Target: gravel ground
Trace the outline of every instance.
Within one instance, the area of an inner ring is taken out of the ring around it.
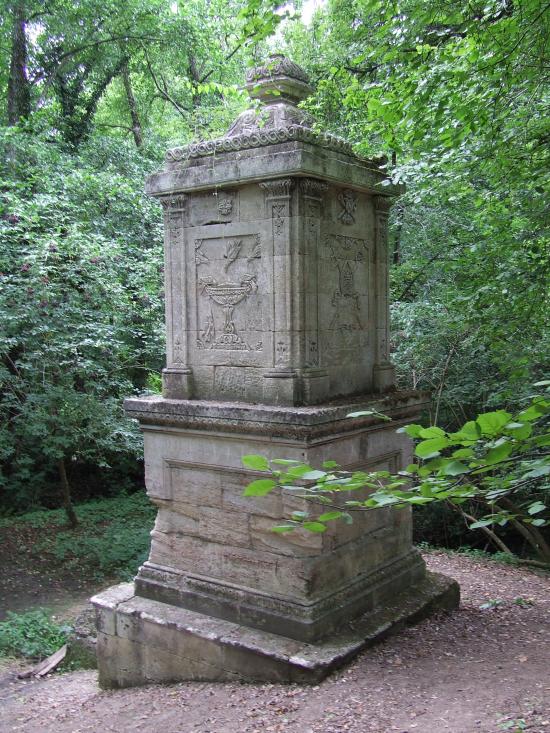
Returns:
[[[0,691],[0,730],[30,733],[77,733],[105,731],[155,733],[339,733],[345,731],[387,733],[493,733],[526,730],[532,733],[550,733],[550,578],[519,568],[432,552],[425,557],[430,568],[457,578],[463,591],[460,611],[428,620],[389,639],[358,657],[353,663],[316,687],[190,683],[108,692],[98,690],[95,672],[87,671],[53,675],[43,681],[14,681],[13,674],[5,673]]]

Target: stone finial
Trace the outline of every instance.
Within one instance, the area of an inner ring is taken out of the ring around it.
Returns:
[[[250,69],[246,75],[246,87],[251,98],[259,101],[261,106],[250,109],[241,114],[227,132],[225,138],[230,139],[252,136],[258,136],[258,141],[267,134],[275,132],[288,133],[289,128],[300,128],[306,131],[311,131],[312,119],[307,112],[297,107],[298,103],[310,95],[313,90],[303,69],[282,54],[274,54],[269,57],[265,64]],[[280,140],[272,139],[272,143]]]
[[[315,131],[311,114],[299,107],[299,103],[314,92],[303,69],[283,54],[271,54],[265,63],[247,70],[245,86],[251,98],[259,101],[261,105],[256,105],[240,114],[224,136],[216,139],[198,142],[168,150],[166,156],[167,163],[177,163],[190,158],[198,158],[217,154],[263,147],[291,141],[296,141],[314,144],[349,155],[355,155],[351,145],[343,139],[328,133]]]
[[[246,75],[246,87],[251,98],[259,100],[265,104],[269,104],[284,101],[295,105],[313,93],[313,89],[310,85],[307,75],[303,69],[283,54],[271,54],[265,64],[250,69]]]

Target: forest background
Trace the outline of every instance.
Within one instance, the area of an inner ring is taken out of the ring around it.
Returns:
[[[362,155],[383,159],[389,180],[407,185],[392,214],[392,353],[401,386],[432,390],[433,407],[425,422],[451,431],[486,411],[504,409],[514,413],[526,406],[535,384],[548,376],[550,341],[547,328],[550,258],[548,227],[550,4],[540,0],[426,1],[332,0],[283,5],[259,0],[124,0],[2,0],[0,31],[0,147],[0,512],[4,517],[64,504],[76,525],[72,503],[109,496],[126,501],[141,484],[141,438],[135,425],[123,416],[122,397],[158,389],[164,356],[162,225],[160,207],[142,194],[145,176],[160,167],[166,147],[222,134],[247,102],[239,88],[247,67],[280,50],[305,68],[317,91],[305,104],[322,128],[348,138]],[[486,534],[468,532],[462,517],[440,504],[421,509],[416,521],[416,538],[433,544],[486,546]],[[521,537],[506,541],[521,552]]]

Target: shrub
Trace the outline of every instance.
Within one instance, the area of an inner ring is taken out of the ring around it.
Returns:
[[[67,641],[67,635],[71,630],[70,626],[57,624],[45,609],[38,609],[24,613],[18,613],[8,612],[6,620],[0,623],[0,654],[7,656],[21,656],[33,659],[40,659],[51,655]]]

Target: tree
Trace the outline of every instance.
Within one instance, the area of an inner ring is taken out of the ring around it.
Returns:
[[[30,95],[29,82],[27,76],[27,47],[26,30],[27,18],[23,0],[15,0],[8,6],[11,17],[11,29],[9,74],[7,96],[7,115],[9,124],[14,125],[23,119],[28,117],[30,113]]]
[[[155,204],[142,194],[142,181],[150,161],[144,163],[140,156],[117,145],[96,142],[75,158],[45,140],[9,130],[0,142],[16,154],[3,171],[0,271],[0,451],[2,461],[0,505],[14,509],[47,501],[50,482],[58,485],[70,523],[75,524],[70,492],[71,473],[81,466],[121,466],[124,471],[140,450],[140,434],[122,413],[122,398],[146,386],[149,373],[159,370],[163,360],[161,247],[156,245],[160,232],[160,214]]]
[[[423,3],[413,0],[389,4],[375,0],[337,1],[316,12],[309,30],[295,23],[286,34],[291,54],[303,62],[317,82],[318,93],[307,103],[322,125],[355,141],[358,151],[370,156],[385,156],[388,179],[408,185],[393,213],[394,248],[400,255],[392,273],[393,354],[401,385],[432,389],[436,397],[432,418],[454,428],[482,411],[499,407],[515,410],[521,403],[533,382],[544,378],[550,350],[546,320],[550,271],[547,224],[548,150],[547,91],[550,12],[545,2]]]

